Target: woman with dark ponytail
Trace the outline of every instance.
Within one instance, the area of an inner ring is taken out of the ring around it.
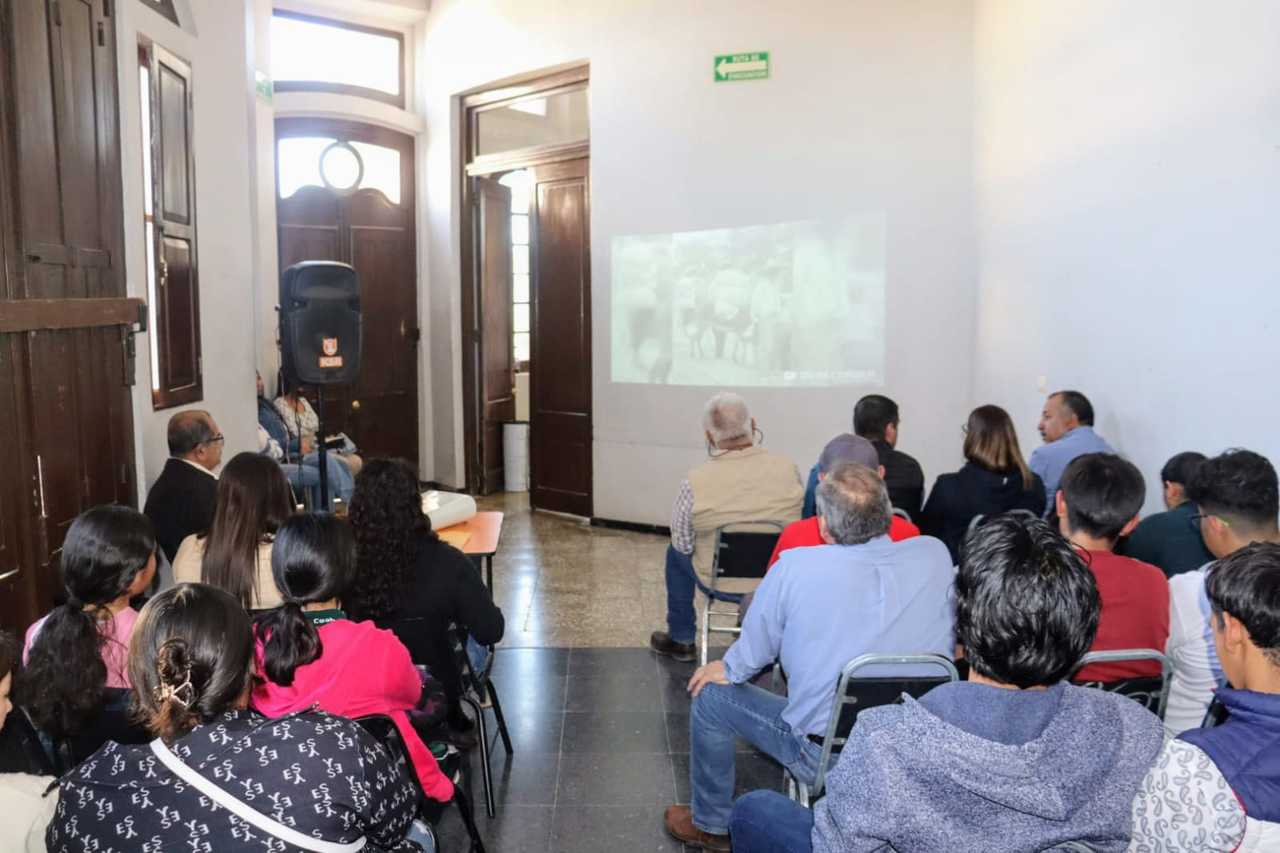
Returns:
[[[146,589],[154,576],[156,541],[150,521],[135,509],[106,504],[87,510],[74,520],[65,537],[60,562],[67,601],[28,628],[24,649],[25,664],[18,686],[18,700],[37,727],[56,740],[77,735],[103,707],[107,689],[130,687],[126,664],[129,641],[139,614],[128,602]]]
[[[417,806],[412,782],[377,740],[352,721],[308,711],[274,721],[248,709],[255,661],[252,622],[237,598],[204,584],[179,584],[158,595],[141,610],[127,663],[137,712],[156,739],[147,745],[107,744],[60,780],[60,798],[45,839],[49,853],[72,853],[116,844],[118,849],[242,851],[267,849],[285,851],[362,850],[372,853],[420,850],[408,834]]]
[[[411,723],[407,712],[417,707],[423,693],[423,680],[403,645],[392,632],[377,628],[374,623],[349,621],[339,604],[353,575],[356,557],[353,535],[346,521],[329,514],[302,514],[291,517],[278,529],[272,552],[272,575],[284,604],[256,619],[257,667],[263,681],[253,690],[252,707],[272,718],[315,707],[336,715],[353,718],[374,714],[390,716],[399,730],[426,795],[440,802],[449,802],[454,789]]]

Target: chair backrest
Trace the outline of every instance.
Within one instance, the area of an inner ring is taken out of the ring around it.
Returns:
[[[1164,718],[1172,670],[1171,661],[1162,653],[1153,649],[1127,649],[1089,652],[1078,664],[1076,671],[1090,664],[1143,661],[1155,661],[1161,665],[1161,676],[1127,678],[1108,682],[1091,681],[1075,682],[1080,685],[1117,693],[1138,702],[1159,717]]]
[[[924,654],[868,654],[860,656],[845,664],[837,683],[834,704],[824,738],[818,772],[812,791],[815,797],[822,792],[826,769],[832,755],[838,754],[848,740],[860,712],[866,709],[899,702],[904,693],[917,699],[939,685],[960,680],[954,662],[940,654]],[[937,668],[938,675],[858,677],[858,672],[883,666]]]
[[[896,507],[892,507],[892,514],[901,518],[902,518],[908,522],[913,522],[911,515],[904,509]]]
[[[752,521],[723,526],[716,529],[713,562],[713,569],[716,577],[729,578],[763,578],[768,568],[769,561],[784,525],[775,521]]]
[[[154,736],[134,719],[130,709],[131,691],[123,688],[105,688],[104,700],[99,712],[86,722],[82,731],[56,740],[41,732],[41,738],[51,755],[56,773],[60,775],[75,767],[96,752],[109,741],[130,745],[148,744]]]

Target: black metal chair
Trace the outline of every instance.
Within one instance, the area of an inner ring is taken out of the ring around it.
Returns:
[[[410,756],[399,731],[390,717],[383,715],[367,715],[354,721],[383,744],[412,780],[418,795],[417,813],[420,820],[428,827],[438,852],[441,848],[434,827],[442,815],[443,807],[429,799],[422,790]],[[465,790],[469,785],[464,784],[466,778],[465,763],[457,751],[449,746],[437,760],[441,769],[454,783],[454,796],[452,802],[457,808],[471,843],[470,853],[486,853],[475,819],[470,799]],[[436,745],[432,745],[433,755],[437,750]]]
[[[859,656],[845,665],[839,677],[814,783],[810,786],[792,776],[789,772],[785,774],[789,797],[808,807],[823,793],[827,771],[833,756],[838,755],[847,741],[860,712],[869,708],[900,702],[903,694],[918,698],[939,685],[960,680],[955,665],[950,659],[937,653],[892,655],[886,654],[868,654]],[[883,666],[898,668],[909,666],[923,666],[937,668],[942,674],[937,676],[899,676],[857,677],[858,671]]]
[[[485,671],[477,673],[472,666],[465,644],[465,632],[451,624],[449,631],[449,639],[456,665],[462,677],[463,689],[460,700],[471,708],[479,731],[478,742],[481,753],[481,766],[487,814],[491,819],[496,814],[490,758],[493,746],[493,739],[489,732],[484,712],[491,709],[503,745],[508,756],[513,755],[513,747],[496,689],[490,678],[496,656],[492,645],[488,647],[489,657]]]
[[[131,691],[123,688],[105,688],[103,704],[97,714],[87,720],[82,730],[70,735],[54,738],[44,731],[36,730],[40,744],[55,775],[62,775],[77,766],[109,741],[130,745],[147,744],[154,738],[144,727],[134,720],[130,712]]]
[[[730,524],[716,529],[715,533],[710,584],[704,584],[694,570],[694,581],[705,597],[701,622],[700,665],[706,665],[708,658],[710,633],[740,634],[739,620],[739,607],[745,594],[754,590],[767,571],[770,559],[785,524],[775,521],[752,521]],[[712,625],[713,620],[729,620],[729,625]],[[716,603],[731,605],[723,608],[715,608]]]
[[[1172,671],[1172,663],[1163,653],[1152,649],[1128,649],[1089,652],[1079,663],[1076,672],[1090,664],[1147,661],[1159,662],[1161,669],[1161,676],[1134,677],[1107,682],[1091,681],[1079,681],[1075,684],[1117,693],[1138,702],[1162,719],[1164,718]]]

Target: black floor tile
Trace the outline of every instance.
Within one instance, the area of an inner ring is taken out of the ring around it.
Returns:
[[[688,753],[690,749],[690,714],[686,712],[665,712],[669,751],[673,753]]]
[[[490,853],[551,853],[559,848],[552,847],[551,838],[554,810],[551,806],[499,805],[495,818],[487,819],[482,800],[476,799],[476,818],[482,840]],[[456,810],[451,808],[436,829],[441,850],[450,853],[469,850],[468,837]]]
[[[690,765],[690,756],[687,752],[683,754],[673,754],[671,757],[676,795],[675,803],[690,804],[691,796]]]
[[[556,801],[557,807],[588,805],[638,805],[664,808],[674,801],[675,793],[671,758],[664,754],[579,753],[562,755]]]
[[[554,805],[558,781],[560,771],[560,753],[519,753],[509,756],[499,747],[492,756],[490,765],[494,788],[495,801],[501,809],[503,804],[538,805]],[[483,807],[483,782],[479,749],[470,751],[472,796],[479,808]]]
[[[573,712],[663,711],[663,702],[657,675],[651,671],[648,675],[637,673],[582,675],[574,674],[569,677],[565,701],[565,710]]]
[[[627,712],[565,713],[563,752],[567,754],[587,752],[632,753],[668,753],[665,715],[659,711],[644,712],[626,711]]]
[[[506,719],[513,746],[514,753],[518,756],[524,753],[556,753],[560,751],[564,720],[564,712],[554,711],[507,713]],[[500,739],[494,748],[499,751],[503,750]]]
[[[662,702],[663,710],[670,712],[678,712],[689,713],[691,698],[687,689],[688,681],[692,674],[692,670],[688,673],[663,670],[659,676],[659,694]]]
[[[564,710],[568,678],[564,676],[539,674],[535,676],[524,674],[516,676],[498,671],[493,676],[493,683],[505,715],[509,718],[523,713],[556,712]]]
[[[573,807],[558,807],[555,812],[551,844],[556,853],[649,853],[653,851],[669,851],[676,853],[683,851],[682,845],[667,834],[662,824],[664,808],[636,806],[577,806]]]
[[[761,789],[784,791],[783,772],[781,765],[765,754],[755,751],[745,753],[737,753],[735,763],[735,798],[749,791]]]
[[[571,650],[569,660],[569,675],[575,678],[586,676],[604,676],[643,675],[652,676],[656,673],[655,656],[646,649],[628,648],[576,648]]]
[[[568,662],[571,650],[560,648],[517,648],[507,649],[500,646],[497,651],[497,658],[495,664],[495,673],[523,678],[533,678],[539,675],[551,675],[564,676],[568,674]]]

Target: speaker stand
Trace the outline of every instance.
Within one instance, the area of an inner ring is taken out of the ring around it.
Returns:
[[[332,513],[332,505],[329,495],[329,487],[327,467],[327,448],[326,433],[324,429],[324,414],[323,385],[317,385],[317,415],[318,427],[317,431],[320,492],[320,512]]]

